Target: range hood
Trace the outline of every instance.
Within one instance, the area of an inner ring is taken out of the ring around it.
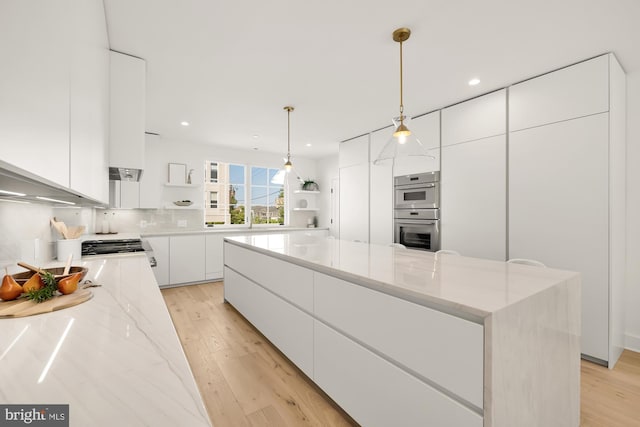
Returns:
[[[117,167],[109,167],[109,180],[122,181],[132,181],[136,182],[140,181],[143,171],[142,169],[137,169]]]

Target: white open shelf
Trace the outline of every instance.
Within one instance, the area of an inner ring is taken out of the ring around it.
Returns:
[[[173,187],[192,188],[196,188],[200,187],[200,184],[179,184],[165,183],[164,186],[167,187]]]
[[[292,210],[297,211],[317,211],[320,209],[318,208],[295,208]]]
[[[302,190],[294,190],[293,193],[296,194],[320,194],[320,191],[316,191]]]

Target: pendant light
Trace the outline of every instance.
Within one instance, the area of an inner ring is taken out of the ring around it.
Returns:
[[[393,32],[392,36],[394,41],[399,43],[400,47],[400,101],[399,116],[392,119],[394,127],[394,131],[391,138],[386,144],[374,162],[374,166],[384,161],[406,156],[422,156],[426,158],[434,158],[434,156],[429,155],[426,149],[413,132],[406,126],[412,119],[404,114],[403,93],[403,42],[409,39],[411,32],[408,28],[399,28]]]
[[[284,108],[287,112],[287,122],[288,124],[287,129],[288,127],[287,134],[287,157],[286,162],[284,165],[285,172],[290,172],[293,166],[291,162],[290,155],[291,157],[290,148],[290,114],[293,110],[294,112],[294,107],[290,106],[285,106]]]

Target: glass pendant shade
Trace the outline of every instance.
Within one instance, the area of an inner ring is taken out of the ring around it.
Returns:
[[[382,164],[387,161],[392,160],[398,157],[419,156],[423,156],[426,158],[436,158],[429,154],[426,148],[410,129],[410,124],[411,118],[405,115],[402,119],[399,117],[392,119],[394,126],[394,131],[392,136],[385,145],[374,161],[374,165]]]

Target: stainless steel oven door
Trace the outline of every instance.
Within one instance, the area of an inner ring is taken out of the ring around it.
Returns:
[[[395,209],[413,209],[420,208],[429,209],[438,208],[439,194],[439,183],[434,182],[432,183],[427,183],[410,185],[396,186],[395,189]]]
[[[407,220],[400,222],[396,222],[395,229],[395,241],[409,248],[435,252],[439,247],[438,237],[439,233],[439,220],[428,221],[428,222],[418,220],[416,221]]]

